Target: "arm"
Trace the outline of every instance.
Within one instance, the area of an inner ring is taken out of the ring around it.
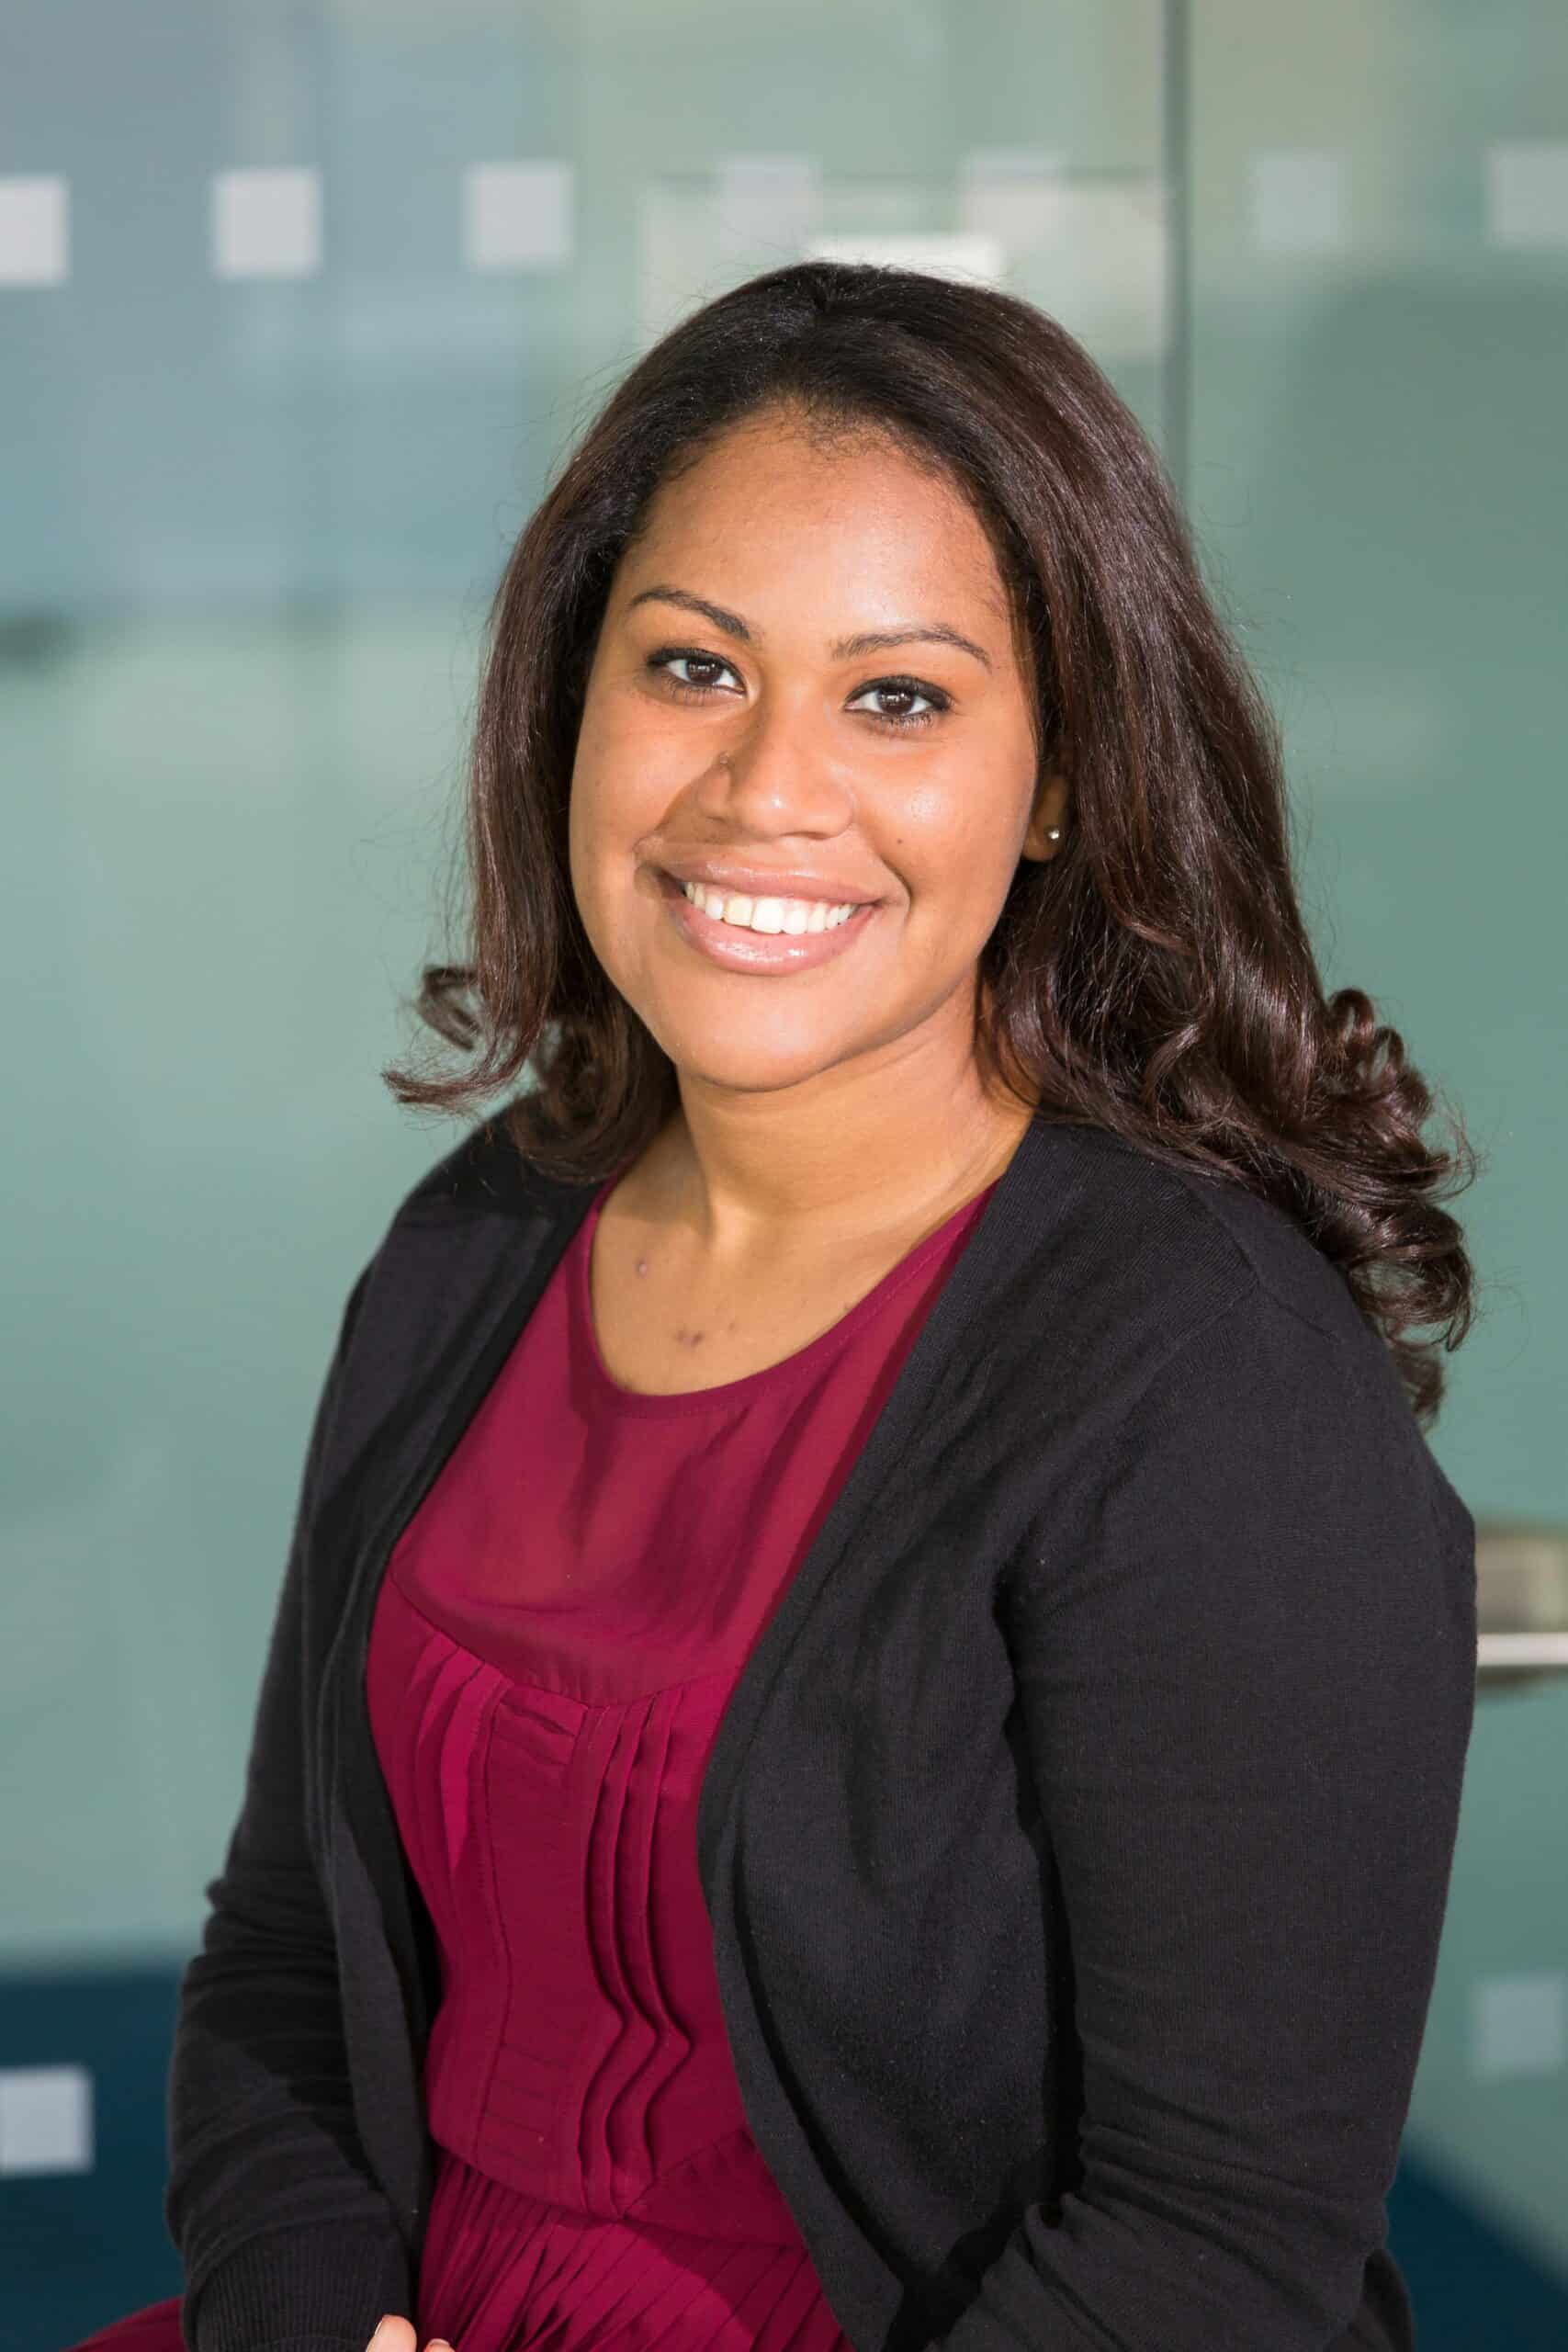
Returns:
[[[1086,1540],[1063,1557],[1046,1537],[1013,1588],[1010,1616],[1019,1693],[1043,1817],[1061,1871],[1082,2065],[1081,2177],[1053,2221],[1031,2205],[943,2344],[945,2351],[1321,2352],[1338,2342],[1360,2300],[1366,2260],[1380,2245],[1435,1971],[1474,1698],[1474,1525],[1430,1458],[1386,1366],[1254,1290],[1213,1317],[1154,1372],[1127,1425]]]
[[[220,1875],[209,1883],[203,1947],[183,1973],[169,2086],[170,2169],[164,2219],[185,2264],[184,2337],[191,2352],[361,2352],[381,2313],[412,2310],[406,2244],[358,2146],[341,2022],[333,1929],[305,1832],[303,1588],[320,1476],[367,1266],[351,1292],[311,1430],[292,1540],[254,1720],[243,1801]]]

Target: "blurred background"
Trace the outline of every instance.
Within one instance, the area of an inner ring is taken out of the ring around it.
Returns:
[[[164,2080],[176,1980],[231,1826],[310,1413],[347,1289],[402,1194],[457,1131],[399,1111],[377,1074],[414,1035],[401,1002],[441,931],[485,607],[506,550],[577,425],[666,324],[739,277],[817,251],[985,275],[1035,301],[1077,334],[1145,422],[1187,498],[1213,590],[1285,723],[1306,901],[1328,985],[1364,986],[1489,1157],[1459,1207],[1486,1289],[1431,1443],[1517,1589],[1485,1657],[1440,1972],[1390,2216],[1427,2351],[1538,2352],[1568,2344],[1568,1645],[1549,1595],[1568,1515],[1563,673],[1568,391],[1568,11],[1551,0],[10,0],[0,32],[0,884],[13,1012],[6,1116],[0,1789],[0,2346],[45,2352],[180,2283],[162,2224]]]

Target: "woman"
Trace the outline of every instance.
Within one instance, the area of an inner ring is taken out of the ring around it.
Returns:
[[[1423,1142],[1431,1096],[1359,990],[1325,998],[1292,888],[1276,736],[1207,599],[1169,483],[1134,418],[1073,339],[1016,299],[898,270],[810,262],[758,277],[688,318],[628,375],[525,527],[498,594],[472,772],[473,956],[425,972],[424,1017],[475,1060],[464,1075],[386,1073],[401,1102],[457,1111],[525,1079],[403,1202],[351,1293],[315,1422],[236,1833],[180,1997],[167,2211],[186,2290],[96,2342],[261,2352],[389,2352],[659,2347],[1303,2352],[1414,2341],[1384,2213],[1431,1989],[1474,1696],[1473,1525],[1424,1438],[1472,1310],[1470,1261],[1439,1198],[1474,1172],[1469,1144]]]

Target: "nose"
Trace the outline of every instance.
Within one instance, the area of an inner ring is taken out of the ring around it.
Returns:
[[[699,795],[705,814],[759,838],[799,832],[829,836],[842,831],[854,816],[855,797],[852,781],[804,713],[791,715],[779,707],[769,713],[759,707],[749,716],[745,730],[721,749],[700,783]]]

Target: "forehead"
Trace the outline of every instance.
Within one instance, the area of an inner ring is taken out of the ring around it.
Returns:
[[[820,422],[771,413],[739,421],[671,471],[649,500],[638,534],[626,549],[618,570],[623,589],[630,594],[678,555],[722,569],[736,602],[746,585],[761,595],[812,580],[823,593],[895,591],[964,596],[1004,623],[1010,607],[988,534],[966,492],[931,455],[908,447],[875,424]],[[682,583],[721,594],[716,579]]]

